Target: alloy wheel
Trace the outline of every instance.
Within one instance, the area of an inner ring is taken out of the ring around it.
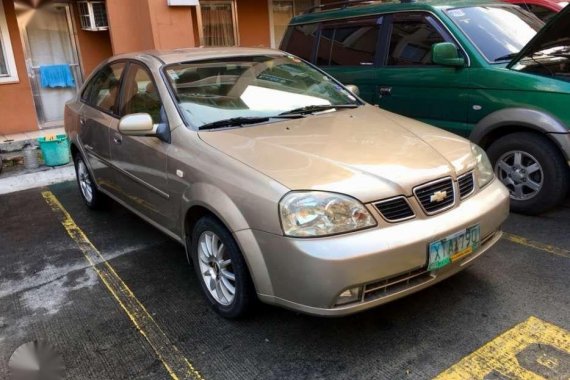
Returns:
[[[90,178],[89,173],[84,162],[80,158],[77,165],[77,174],[80,187],[83,196],[88,203],[92,202],[93,198],[93,190],[92,183]]]
[[[200,271],[203,280],[209,292],[216,302],[222,305],[229,305],[234,301],[236,290],[236,281],[228,251],[218,235],[210,231],[205,231],[200,236],[198,243],[198,252]]]
[[[510,151],[500,156],[495,165],[495,172],[498,177],[509,190],[511,198],[517,200],[528,200],[536,196],[542,188],[544,183],[544,174],[543,169],[538,160],[532,155],[523,151]]]

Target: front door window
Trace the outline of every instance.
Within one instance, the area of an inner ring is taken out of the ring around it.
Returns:
[[[155,85],[146,69],[139,65],[135,64],[131,64],[130,69],[125,82],[123,94],[123,108],[121,114],[122,116],[137,113],[146,113],[150,114],[155,124],[161,123],[160,117],[161,101]]]

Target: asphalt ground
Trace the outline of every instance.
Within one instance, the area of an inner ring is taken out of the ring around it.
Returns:
[[[242,321],[228,321],[218,316],[207,306],[191,267],[187,264],[183,248],[120,206],[111,202],[107,210],[94,212],[84,207],[74,181],[60,184],[0,196],[0,379],[7,378],[9,358],[18,346],[33,340],[47,341],[62,355],[67,379],[165,379],[191,377],[210,379],[410,379],[445,378],[570,378],[570,233],[570,201],[557,210],[540,217],[511,215],[504,228],[509,234],[469,269],[433,287],[392,303],[349,317],[330,319],[307,316],[263,304],[254,316]],[[51,205],[45,191],[53,193]]]

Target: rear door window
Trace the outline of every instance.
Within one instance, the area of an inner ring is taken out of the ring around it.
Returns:
[[[105,66],[97,72],[87,85],[82,94],[82,100],[91,106],[99,109],[107,113],[118,114],[118,110],[116,108],[117,99],[120,86],[121,77],[125,67],[125,62],[120,62]]]
[[[390,66],[420,66],[433,65],[431,51],[432,45],[442,42],[446,42],[446,40],[440,31],[434,26],[433,21],[430,15],[422,13],[400,13],[392,15],[392,27],[387,64]]]
[[[381,18],[376,18],[347,21],[340,23],[324,24],[321,30],[316,60],[317,65],[332,66],[369,66],[374,65],[376,53],[378,46],[378,37],[381,20]]]

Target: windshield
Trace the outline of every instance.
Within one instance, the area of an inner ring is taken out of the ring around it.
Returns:
[[[295,57],[289,55],[243,56],[174,64],[166,67],[165,71],[176,96],[176,100],[183,111],[187,124],[198,127],[230,119],[236,120],[272,118],[296,109],[307,107],[317,110],[328,110],[325,106],[360,105],[359,101],[349,92],[331,78]]]
[[[494,6],[482,6],[450,9],[446,11],[449,16],[460,29],[468,36],[490,63],[510,61],[534,36],[544,23],[534,16],[518,7],[496,5]]]

